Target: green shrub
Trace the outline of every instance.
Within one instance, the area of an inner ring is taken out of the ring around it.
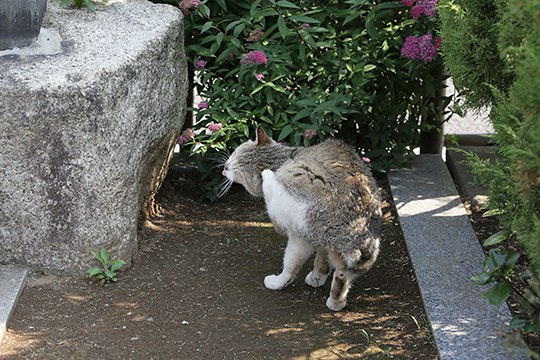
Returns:
[[[497,25],[501,17],[499,10],[495,3],[504,3],[504,1],[486,0],[443,0],[440,9],[441,35],[443,39],[442,52],[446,66],[453,79],[455,86],[460,90],[466,101],[466,106],[474,108],[480,108],[491,104],[493,100],[493,87],[506,93],[514,75],[507,73],[503,59],[499,56],[498,43],[499,30]]]
[[[95,12],[96,8],[93,0],[60,0],[61,5],[73,5],[80,9],[84,6],[85,6],[93,12]]]
[[[440,107],[434,100],[443,85],[444,76],[433,70],[440,68],[440,60],[431,58],[425,60],[413,60],[401,55],[406,37],[433,34],[428,47],[436,48],[436,19],[432,16],[411,17],[410,8],[397,1],[374,2],[363,0],[333,1],[323,2],[312,0],[290,2],[285,0],[225,1],[204,1],[199,5],[191,0],[183,0],[180,6],[186,14],[187,54],[197,80],[196,87],[204,102],[194,106],[196,124],[194,134],[190,130],[180,139],[193,153],[223,152],[252,137],[256,122],[260,123],[275,139],[294,145],[309,145],[329,136],[340,137],[358,148],[363,155],[371,158],[374,170],[383,170],[400,165],[412,156],[412,150],[418,144],[422,118],[440,117]]]
[[[456,86],[466,94],[466,104],[471,108],[478,108],[485,105],[492,105],[491,117],[495,130],[494,139],[496,143],[497,161],[491,162],[472,158],[473,170],[479,182],[489,187],[489,212],[497,215],[508,234],[513,234],[523,246],[534,274],[526,273],[516,274],[529,284],[522,296],[524,300],[520,312],[513,319],[511,325],[520,328],[525,332],[540,331],[540,214],[540,104],[538,97],[540,86],[540,10],[538,0],[446,0],[442,13],[441,34],[443,38],[443,56],[450,73],[456,80]],[[487,260],[484,273],[474,279],[482,285],[498,280],[495,290],[487,291],[486,296],[494,303],[505,301],[513,284],[512,272],[517,259],[515,254],[492,249]],[[499,245],[498,240],[491,245]]]

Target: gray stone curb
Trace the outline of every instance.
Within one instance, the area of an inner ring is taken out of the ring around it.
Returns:
[[[458,359],[521,359],[522,357],[510,355],[504,347],[501,332],[508,331],[507,325],[512,316],[506,304],[498,307],[489,304],[482,294],[488,289],[474,284],[469,278],[482,272],[484,255],[447,168],[439,155],[420,155],[414,160],[411,168],[394,171],[389,174],[389,180],[406,242],[411,258],[441,360]]]
[[[480,158],[484,160],[490,159],[492,160],[495,158],[494,151],[492,146],[460,146],[458,147],[446,149],[446,163],[449,171],[456,180],[457,184],[461,187],[462,191],[467,199],[469,199],[472,205],[481,206],[485,205],[488,199],[487,194],[487,190],[475,182],[473,173],[470,167],[467,163],[467,156],[463,151],[473,153]]]
[[[26,267],[17,265],[0,265],[0,342],[7,328],[7,324],[14,310],[16,304],[26,282],[28,271]]]

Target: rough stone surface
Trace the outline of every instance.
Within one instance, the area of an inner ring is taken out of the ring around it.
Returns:
[[[61,38],[61,52],[54,55],[23,55],[3,54],[0,58],[0,203],[0,263],[28,264],[32,269],[60,273],[83,271],[93,262],[90,252],[106,246],[114,257],[129,261],[137,243],[137,226],[141,216],[151,208],[152,199],[166,171],[175,141],[183,124],[187,89],[187,70],[183,46],[183,17],[176,7],[136,0],[100,5],[96,12],[60,7],[57,1],[49,1],[42,27],[57,30]]]
[[[483,268],[484,255],[447,168],[439,155],[419,155],[410,168],[389,173],[389,180],[403,232],[415,271],[441,360],[498,359],[522,359],[526,357],[508,353],[504,347],[501,333],[509,330],[507,325],[512,317],[506,303],[497,307],[489,304],[482,294],[488,289],[477,285],[469,279],[481,273]]]
[[[27,267],[15,265],[0,265],[0,343],[6,330],[8,321],[9,321],[22,290],[26,281],[28,271]]]

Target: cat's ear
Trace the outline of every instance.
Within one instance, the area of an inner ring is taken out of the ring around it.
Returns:
[[[274,140],[269,137],[261,126],[259,125],[256,130],[256,144],[257,146],[268,145],[274,143]]]

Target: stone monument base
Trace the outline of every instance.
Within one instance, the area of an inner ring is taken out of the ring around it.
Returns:
[[[132,0],[99,6],[96,12],[60,7],[57,1],[50,1],[42,26],[60,37],[60,46],[48,55],[2,51],[0,58],[0,264],[25,264],[34,270],[58,273],[82,272],[95,263],[90,251],[106,247],[113,257],[129,262],[137,246],[137,229],[139,220],[151,208],[152,200],[164,177],[175,142],[183,125],[187,90],[187,69],[183,47],[183,18],[179,9],[166,5],[156,5],[144,0]]]

